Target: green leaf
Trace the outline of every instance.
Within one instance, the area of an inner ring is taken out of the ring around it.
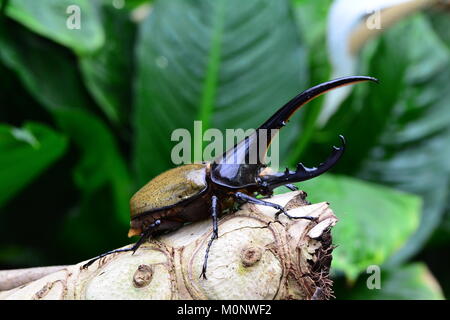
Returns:
[[[5,65],[16,72],[24,84],[37,101],[50,110],[54,110],[62,108],[83,108],[87,106],[91,103],[83,86],[75,61],[75,57],[71,55],[69,51],[45,39],[39,37],[13,22],[2,20],[0,28],[0,58]]]
[[[367,285],[367,281],[371,282],[369,278],[373,273],[371,272],[362,278],[353,286],[344,291],[342,288],[335,287],[335,294],[337,299],[362,300],[438,300],[445,299],[438,283],[425,264],[419,263],[413,263],[394,269],[385,272],[381,271],[381,285],[380,289],[368,289]]]
[[[433,8],[428,11],[427,17],[430,22],[437,35],[441,38],[442,42],[446,44],[450,51],[450,35],[448,31],[450,27],[450,15],[448,10],[442,10],[442,8]]]
[[[315,1],[301,0],[291,0],[295,10],[296,20],[300,27],[300,31],[303,35],[309,46],[316,45],[319,40],[322,44],[326,35],[327,19],[328,13],[332,0],[319,0]],[[324,59],[326,63],[328,59]],[[323,53],[326,57],[326,52]]]
[[[56,121],[69,138],[73,140],[82,153],[79,164],[75,173],[76,182],[82,192],[84,197],[88,198],[100,188],[106,188],[111,186],[111,195],[109,201],[114,203],[114,209],[116,220],[121,222],[122,226],[129,223],[128,201],[130,194],[130,184],[127,170],[121,155],[118,150],[114,136],[101,120],[91,114],[87,109],[92,103],[83,86],[80,75],[76,67],[76,60],[69,52],[47,40],[36,36],[17,24],[4,21],[10,27],[6,33],[4,28],[0,28],[0,57],[9,67],[15,71],[33,96],[50,111]]]
[[[204,130],[213,127],[222,130],[226,128],[255,128],[275,112],[281,105],[307,87],[306,54],[297,31],[288,1],[253,0],[247,1],[204,1],[184,1],[166,0],[154,2],[152,12],[139,27],[137,51],[136,107],[134,117],[134,163],[139,185],[171,166],[170,152],[175,143],[169,143],[174,129],[185,128],[192,132],[193,120],[202,120]],[[298,134],[298,116],[281,132],[283,155]],[[197,145],[201,143],[201,137],[197,136],[192,139]]]
[[[117,201],[112,201],[111,192],[114,190],[112,184],[104,183],[98,188],[89,192],[83,192],[82,197],[77,206],[73,208],[65,218],[61,228],[57,230],[56,241],[64,244],[64,250],[70,251],[72,257],[79,257],[78,259],[87,259],[96,256],[101,253],[124,245],[128,243],[127,233],[129,226],[129,211],[126,212],[126,222],[125,219],[125,211],[121,211],[124,215],[117,217],[118,211],[116,205]]]
[[[329,128],[320,138],[325,139],[334,139],[337,133],[344,133],[348,142],[348,150],[339,167],[339,172],[359,177],[419,195],[424,199],[424,209],[419,228],[400,251],[388,262],[392,265],[399,264],[418,252],[427,240],[440,221],[449,195],[448,189],[450,166],[450,115],[448,111],[448,102],[450,98],[450,57],[448,49],[436,35],[429,22],[423,15],[418,14],[397,24],[365,48],[361,62],[360,72],[380,79],[380,86],[357,86],[345,104],[331,120]]]
[[[82,110],[61,110],[56,112],[56,117],[59,124],[63,129],[73,140],[81,152],[82,155],[80,161],[75,170],[75,181],[86,197],[106,185],[111,185],[112,197],[117,220],[125,225],[129,225],[129,211],[128,202],[131,195],[130,182],[127,169],[118,150],[114,137],[105,125],[94,116],[87,112]],[[98,214],[91,211],[89,214]]]
[[[124,10],[117,10],[109,4],[101,6],[102,20],[107,39],[104,46],[97,52],[93,54],[80,57],[80,66],[87,87],[96,101],[111,121],[116,122],[123,121],[131,104],[132,61],[134,52],[135,26],[129,19],[129,12]]]
[[[154,1],[152,0],[126,0],[125,2],[125,6],[128,8],[133,9],[146,4],[150,4]]]
[[[395,252],[401,248],[417,228],[419,220],[421,205],[421,201],[419,197],[401,192],[382,186],[343,176],[336,176],[327,174],[317,178],[297,184],[300,188],[308,193],[308,200],[314,203],[325,201],[329,202],[339,221],[333,229],[333,243],[338,247],[334,250],[332,266],[337,269],[343,271],[351,279],[356,279],[359,273],[364,270],[370,265],[374,264],[381,265]]]
[[[90,53],[95,51],[101,47],[105,41],[105,37],[97,11],[95,1],[85,0],[41,0],[37,1],[21,0],[9,0],[6,9],[6,14],[31,30],[58,43],[68,47],[80,54]],[[79,12],[79,28],[74,29],[69,27],[71,25],[72,19],[76,18],[76,12]]]
[[[46,126],[36,123],[27,123],[21,128],[17,128],[2,124],[0,126],[0,207],[2,206],[16,194],[30,183],[59,158],[61,157],[66,149],[67,143],[66,138]]]
[[[439,224],[439,225],[434,232],[430,240],[427,244],[427,248],[435,248],[440,246],[444,246],[450,242],[450,199],[447,199],[447,203],[446,205],[445,212],[442,217],[442,219]],[[448,194],[450,194],[450,183],[448,186]]]
[[[326,0],[306,1],[304,0],[293,0],[296,19],[300,31],[308,46],[310,52],[315,52],[309,56],[310,82],[313,86],[330,80],[331,68],[326,47],[326,30],[328,13],[332,0]],[[321,111],[321,107],[325,97],[321,97],[310,102],[307,108],[303,109],[304,115],[302,119],[302,132],[298,137],[290,151],[287,163],[291,166],[295,166],[303,156],[305,150],[314,135],[317,124],[317,120]]]
[[[113,136],[107,127],[96,117],[89,113],[82,110],[65,110],[57,112],[56,117],[59,124],[72,138],[80,153],[80,159],[74,170],[75,181],[82,194],[79,204],[66,218],[64,224],[59,233],[58,239],[67,245],[77,255],[86,258],[99,254],[99,250],[105,251],[124,244],[127,240],[126,236],[130,221],[129,208],[129,200],[131,196],[131,184],[127,169]]]
[[[45,263],[45,259],[41,255],[40,253],[35,250],[18,245],[0,245],[0,263],[9,267],[17,266],[18,268],[22,267],[26,265],[41,265]]]

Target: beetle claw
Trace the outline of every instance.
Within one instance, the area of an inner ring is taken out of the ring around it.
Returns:
[[[203,269],[199,277],[200,278],[204,278],[202,279],[207,280],[206,273]]]
[[[275,215],[275,220],[277,221],[279,220],[279,216],[282,212],[287,218],[292,219],[303,219],[312,221],[316,221],[318,219],[317,217],[307,216],[301,216],[295,217],[297,216],[292,216],[289,214],[287,212],[284,208],[281,208]]]
[[[282,209],[281,211],[280,209],[279,211],[275,213],[275,217],[274,217],[276,221],[279,221],[279,217],[281,213],[283,213]]]

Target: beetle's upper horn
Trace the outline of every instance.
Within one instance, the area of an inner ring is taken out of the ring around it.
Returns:
[[[310,101],[333,89],[357,83],[359,82],[370,81],[378,82],[378,79],[372,77],[360,76],[354,76],[350,77],[344,77],[329,81],[315,86],[301,93],[295,97],[278,110],[274,115],[258,128],[258,130],[263,129],[279,129],[285,125],[290,118],[297,110]]]
[[[340,78],[317,85],[299,94],[283,106],[278,111],[251,134],[228,150],[222,155],[216,158],[212,167],[213,175],[212,173],[213,180],[217,182],[226,180],[227,185],[237,184],[241,186],[254,183],[254,180],[263,164],[265,156],[273,138],[279,129],[284,126],[289,119],[297,110],[308,102],[333,89],[340,87],[365,81],[370,81],[379,82],[375,78],[363,76],[348,77]],[[249,161],[249,159],[254,159],[256,154],[256,162]]]

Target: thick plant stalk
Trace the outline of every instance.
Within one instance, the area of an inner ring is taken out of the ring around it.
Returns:
[[[21,269],[9,270],[0,271],[0,291],[12,289],[41,278],[47,275],[61,270],[68,266],[51,266],[49,267],[41,267]]]
[[[278,221],[274,220],[275,209],[257,205],[245,204],[239,211],[225,215],[219,222],[219,238],[212,245],[208,262],[207,280],[200,277],[206,247],[212,231],[211,221],[204,221],[185,226],[177,231],[150,241],[138,249],[134,255],[128,252],[108,256],[96,262],[86,270],[81,268],[84,262],[70,266],[14,289],[0,292],[0,299],[329,299],[332,295],[332,283],[329,277],[332,250],[330,229],[338,221],[326,202],[310,205],[305,200],[306,193],[297,191],[272,197],[270,201],[286,206],[291,216],[312,216],[318,218],[314,222],[303,219],[289,219],[281,214]]]

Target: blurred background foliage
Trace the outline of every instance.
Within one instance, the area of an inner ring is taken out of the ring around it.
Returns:
[[[176,142],[170,141],[171,132],[177,128],[193,129],[193,120],[203,120],[203,128],[255,128],[288,100],[306,88],[330,79],[334,73],[330,57],[338,53],[327,47],[327,37],[333,36],[328,20],[333,0],[225,0],[132,0],[2,0],[1,4],[0,37],[0,267],[4,269],[58,264],[72,264],[128,243],[129,197],[155,175],[171,167],[170,152]],[[442,4],[419,10],[401,19],[365,44],[354,58],[357,67],[349,74],[368,75],[380,78],[380,85],[364,84],[356,85],[324,124],[318,121],[325,104],[324,98],[317,99],[295,116],[281,134],[280,144],[282,164],[293,167],[299,161],[315,166],[326,157],[339,134],[345,134],[349,149],[332,173],[299,185],[313,202],[329,201],[340,220],[333,232],[335,248],[332,268],[337,299],[441,299],[449,296],[450,224],[449,178],[450,174],[450,25],[448,5]],[[381,265],[381,290],[368,290],[366,283],[369,265]],[[67,7],[76,4],[81,10],[81,29],[67,29]]]

